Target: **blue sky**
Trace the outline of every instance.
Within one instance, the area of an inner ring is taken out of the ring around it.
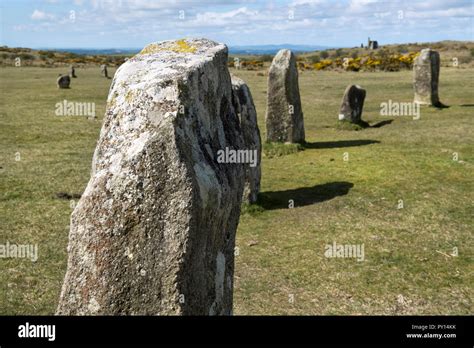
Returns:
[[[370,37],[382,43],[429,42],[443,40],[473,40],[474,24],[474,0],[392,0],[226,0],[181,0],[15,0],[1,0],[1,22],[0,45],[17,46],[37,48],[140,48],[151,42],[186,37],[207,37],[232,46],[241,45],[279,44],[284,43],[347,47],[359,45]]]

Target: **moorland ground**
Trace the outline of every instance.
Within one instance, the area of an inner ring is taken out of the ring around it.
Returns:
[[[258,204],[244,209],[238,228],[234,304],[234,314],[469,314],[474,312],[472,288],[474,156],[474,68],[442,68],[440,80],[440,100],[451,107],[442,109],[422,107],[420,120],[408,116],[380,117],[381,102],[412,102],[412,71],[377,72],[305,71],[299,75],[307,143],[303,150],[280,156],[263,156],[261,197]],[[0,243],[39,244],[39,258],[35,263],[25,259],[0,259],[0,314],[54,314],[66,267],[69,218],[72,210],[70,200],[58,198],[57,193],[81,194],[89,179],[92,156],[99,133],[111,80],[101,77],[98,68],[76,69],[77,79],[73,79],[70,90],[58,90],[55,83],[58,73],[66,73],[66,68],[0,67]],[[344,88],[354,82],[367,90],[363,119],[376,126],[358,131],[336,127],[337,114]],[[230,70],[249,84],[256,105],[261,135],[265,140],[266,77],[257,71]],[[55,104],[64,100],[95,103],[97,119],[55,116]],[[365,260],[360,262],[352,258],[325,258],[325,246],[334,242],[341,244],[364,244]],[[288,208],[289,200],[294,200],[294,208]]]

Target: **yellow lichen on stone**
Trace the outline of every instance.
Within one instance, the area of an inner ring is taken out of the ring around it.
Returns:
[[[196,51],[196,47],[189,45],[184,39],[176,41],[176,44],[178,48],[176,49],[172,49],[175,51],[189,53],[193,53]]]
[[[161,50],[161,48],[156,44],[151,44],[147,46],[138,53],[138,55],[142,55],[151,54]]]
[[[145,47],[139,54],[139,55],[143,55],[155,53],[161,51],[171,51],[181,53],[193,53],[198,49],[194,46],[190,45],[183,39],[179,40],[177,40],[172,46],[168,47],[158,46],[160,45],[155,44],[151,44]]]

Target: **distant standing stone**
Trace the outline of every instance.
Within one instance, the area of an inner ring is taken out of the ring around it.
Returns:
[[[438,88],[440,69],[440,57],[439,52],[429,49],[423,49],[420,54],[415,60],[413,70],[414,68],[414,102],[416,103],[436,106],[440,105],[440,102],[438,92]]]
[[[70,66],[70,77],[74,78],[78,77],[75,75],[75,70],[74,66]]]
[[[138,54],[120,66],[114,77],[108,97],[105,117],[92,162],[91,178],[71,216],[68,250],[68,265],[56,313],[63,315],[227,315],[232,313],[235,235],[239,219],[244,183],[243,165],[234,163],[218,163],[215,156],[220,149],[243,149],[243,139],[238,117],[234,107],[231,80],[227,65],[228,53],[226,46],[206,39],[191,39],[153,43],[147,46]]]
[[[68,75],[60,75],[57,79],[57,84],[58,88],[65,89],[70,87],[70,76]]]
[[[346,89],[343,96],[341,105],[339,113],[339,121],[348,121],[355,124],[366,126],[369,125],[361,119],[365,97],[367,92],[358,85],[349,85]]]
[[[305,140],[305,135],[303,115],[300,98],[298,79],[298,73],[295,56],[290,50],[284,49],[279,51],[274,58],[269,71],[267,98],[266,123],[267,141],[280,142],[303,143]]]
[[[232,85],[234,96],[234,106],[239,117],[241,126],[244,143],[244,150],[252,151],[252,156],[255,156],[255,165],[246,163],[244,167],[245,173],[245,183],[243,197],[243,202],[252,203],[256,202],[260,190],[261,170],[261,140],[260,133],[257,122],[257,115],[252,96],[246,83],[236,76],[232,76]]]
[[[108,78],[108,76],[107,65],[103,64],[100,68],[101,68],[101,75],[102,75],[107,78]]]

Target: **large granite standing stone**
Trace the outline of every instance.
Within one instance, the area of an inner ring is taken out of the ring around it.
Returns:
[[[267,98],[266,123],[267,141],[276,142],[304,143],[305,139],[304,123],[299,91],[298,78],[298,73],[295,56],[290,50],[284,49],[279,51],[273,60],[269,72]]]
[[[119,68],[112,83],[108,98],[105,118],[93,159],[91,178],[72,215],[68,250],[69,258],[57,313],[67,315],[101,314],[186,315],[229,315],[232,310],[235,235],[239,218],[244,182],[243,165],[216,162],[216,152],[226,147],[242,149],[242,138],[238,116],[233,106],[231,80],[227,67],[227,46],[204,39],[192,39],[150,44]]]
[[[243,195],[243,201],[247,203],[256,203],[260,189],[261,171],[261,140],[260,133],[257,122],[257,116],[251,93],[246,83],[236,76],[232,76],[232,86],[234,94],[234,105],[240,119],[241,126],[244,143],[243,148],[247,151],[252,151],[252,156],[254,163],[247,163],[244,165],[245,175],[245,183]]]
[[[57,84],[58,88],[65,89],[69,88],[71,80],[69,75],[59,75],[59,77],[57,79]]]
[[[428,48],[421,51],[419,56],[415,60],[413,69],[414,71],[414,102],[417,103],[438,106],[440,103],[438,92],[438,88],[440,69],[440,56],[438,52]]]
[[[362,125],[368,125],[362,118],[363,107],[366,94],[366,91],[358,85],[349,85],[346,89],[343,96],[339,113],[339,117],[338,117],[340,121],[347,121],[355,124]]]

